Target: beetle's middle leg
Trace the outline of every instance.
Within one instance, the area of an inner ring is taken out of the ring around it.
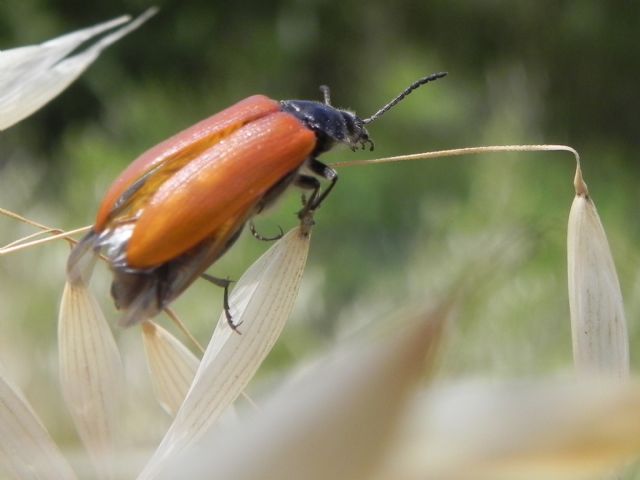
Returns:
[[[284,236],[284,232],[282,228],[278,225],[279,233],[271,237],[267,237],[260,234],[256,229],[255,225],[253,221],[249,221],[249,229],[253,237],[261,241],[266,241],[266,242],[278,240]]]

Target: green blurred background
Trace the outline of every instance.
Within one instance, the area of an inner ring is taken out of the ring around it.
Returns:
[[[236,2],[155,2],[162,10],[148,23],[107,50],[77,82],[38,113],[0,134],[0,205],[47,224],[67,229],[91,223],[101,196],[120,170],[141,152],[175,132],[251,94],[263,93],[274,98],[320,98],[319,84],[331,85],[333,103],[367,116],[417,78],[443,69],[449,77],[419,90],[371,127],[375,157],[473,145],[559,143],[574,146],[582,154],[584,175],[606,228],[620,276],[634,350],[639,334],[635,321],[640,310],[640,255],[638,132],[640,53],[640,8],[637,2],[585,0],[579,2],[435,1],[370,1],[300,0]],[[571,369],[571,347],[566,280],[566,223],[573,196],[573,158],[565,152],[485,155],[341,170],[338,186],[317,216],[310,259],[296,312],[265,368],[287,365],[373,322],[385,322],[406,305],[433,303],[462,278],[473,279],[451,333],[442,368],[443,375],[527,376]],[[56,317],[68,247],[61,242],[0,259],[0,359],[27,392],[55,391]],[[126,13],[138,14],[153,4],[143,1],[107,2],[25,0],[0,3],[0,49],[31,44]],[[205,343],[221,308],[221,293],[206,283],[192,288],[175,306],[198,337]],[[235,279],[268,246],[244,234],[237,246],[210,272]],[[299,195],[291,192],[285,201],[256,224],[264,234],[294,226]],[[92,286],[112,320],[117,317],[108,297],[109,274],[102,267]],[[4,244],[33,230],[0,217],[0,240]],[[339,149],[322,158],[328,162],[373,156]],[[139,351],[137,332],[118,332],[123,345]],[[55,412],[59,399],[35,398],[37,409]]]

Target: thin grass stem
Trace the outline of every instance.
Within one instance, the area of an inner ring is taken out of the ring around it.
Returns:
[[[413,154],[362,160],[344,161],[331,164],[331,166],[339,168],[360,165],[365,165],[389,163],[418,160],[431,159],[456,156],[506,152],[527,152],[550,151],[566,151],[573,154],[579,167],[580,164],[580,157],[577,151],[570,146],[549,144],[551,145],[514,145],[492,146],[471,147],[443,150]]]
[[[165,307],[164,310],[165,314],[169,317],[176,326],[191,342],[196,348],[200,354],[200,355],[204,354],[204,348],[188,329],[183,321],[179,317],[173,309],[169,307]]]
[[[11,253],[27,248],[46,243],[62,238],[74,244],[78,241],[71,237],[72,235],[85,232],[91,228],[91,225],[68,231],[62,231],[62,232],[52,236],[24,243],[20,243],[28,237],[12,242],[14,246],[7,247],[0,249],[0,255],[3,255]],[[61,232],[57,229],[47,229],[47,231],[56,231]],[[15,245],[18,241],[19,245]]]

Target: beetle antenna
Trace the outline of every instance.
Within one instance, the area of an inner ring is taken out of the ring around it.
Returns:
[[[423,85],[432,81],[442,78],[447,75],[447,72],[438,72],[417,80],[396,97],[377,111],[377,112],[368,118],[364,119],[362,123],[366,124],[370,123],[381,116],[401,101],[414,90]]]
[[[329,86],[325,85],[321,85],[319,88],[322,94],[323,94],[324,104],[330,106],[331,104],[330,94],[330,90]]]

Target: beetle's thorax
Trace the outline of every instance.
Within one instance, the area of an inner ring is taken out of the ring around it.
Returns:
[[[373,143],[370,139],[363,121],[355,114],[346,110],[342,110],[320,102],[305,100],[285,100],[280,102],[283,111],[292,114],[301,121],[317,135],[317,144],[314,155],[328,151],[337,143],[343,143],[347,145],[353,150],[364,148],[368,145],[373,149]]]

